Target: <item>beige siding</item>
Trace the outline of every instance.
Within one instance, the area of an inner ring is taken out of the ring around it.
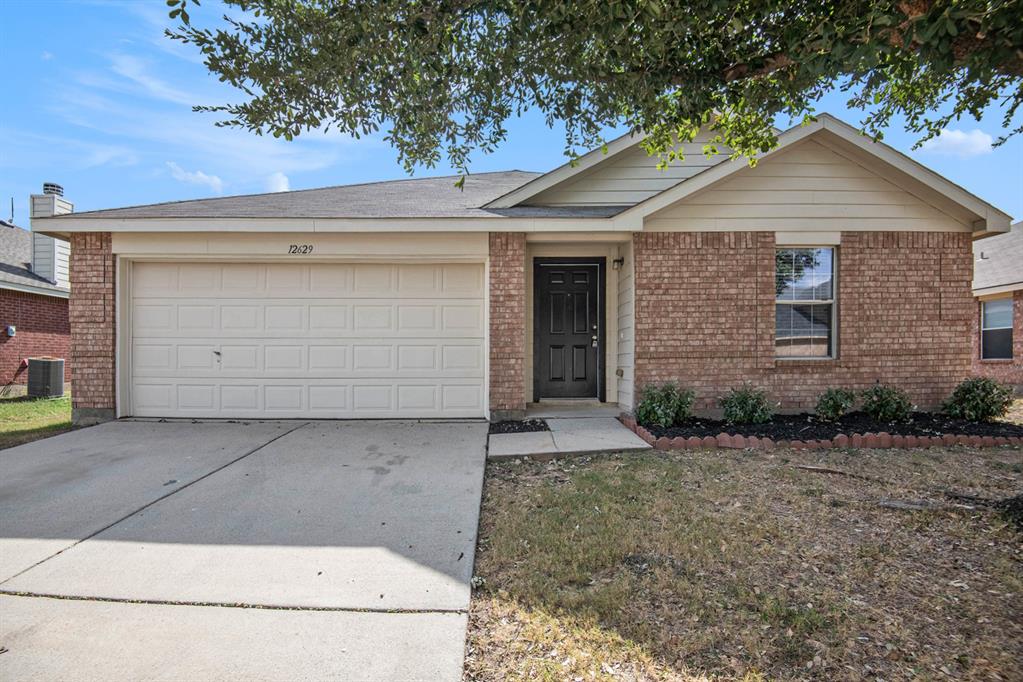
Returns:
[[[970,227],[823,145],[813,141],[806,141],[735,176],[695,194],[647,218],[644,229],[653,231],[716,230],[901,230],[966,231]]]
[[[55,259],[54,266],[55,278],[58,284],[64,286],[69,285],[69,265],[70,247],[67,241],[60,239],[54,239],[54,255]]]
[[[633,408],[634,394],[634,283],[633,250],[631,241],[620,245],[618,255],[625,260],[618,274],[618,287],[617,314],[618,334],[617,367],[623,373],[618,379],[618,406],[627,410]]]
[[[644,200],[728,158],[729,149],[723,147],[718,150],[725,153],[707,157],[703,151],[703,144],[709,137],[702,133],[693,143],[683,145],[684,161],[674,163],[662,170],[658,169],[658,158],[648,156],[644,149],[638,145],[598,165],[591,170],[580,174],[535,196],[526,203],[536,205],[632,205]]]

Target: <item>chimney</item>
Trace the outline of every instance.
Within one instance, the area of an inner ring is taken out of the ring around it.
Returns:
[[[32,272],[58,286],[69,287],[69,242],[35,232],[35,225],[33,224],[32,261]],[[30,219],[47,218],[73,212],[73,204],[63,198],[63,188],[59,184],[47,182],[43,184],[43,194],[33,194],[30,199]]]

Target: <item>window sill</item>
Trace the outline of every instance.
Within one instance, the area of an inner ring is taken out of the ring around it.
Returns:
[[[1011,364],[1014,362],[1014,358],[981,358],[979,361],[983,364]]]
[[[777,357],[774,360],[776,364],[783,364],[802,363],[815,364],[822,363],[835,362],[839,359],[835,357]]]

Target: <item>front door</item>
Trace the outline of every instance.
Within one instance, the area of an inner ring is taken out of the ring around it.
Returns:
[[[603,398],[603,357],[604,335],[603,323],[604,307],[603,300],[604,258],[536,258],[534,264],[534,400],[549,398]]]

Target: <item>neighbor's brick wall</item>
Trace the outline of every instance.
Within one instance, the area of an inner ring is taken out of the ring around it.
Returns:
[[[72,396],[73,409],[115,409],[115,261],[111,251],[111,233],[73,233],[71,239],[70,273],[71,293],[69,312],[71,331],[72,381],[74,388]]]
[[[713,409],[719,396],[747,380],[768,390],[786,411],[813,408],[820,392],[830,387],[866,388],[879,380],[904,388],[920,407],[933,407],[946,397],[957,382],[971,373],[970,328],[974,307],[971,291],[972,257],[968,233],[879,232],[843,232],[838,250],[838,359],[814,361],[774,360],[774,232],[717,233],[636,233],[635,238],[635,370],[637,387],[653,382],[674,380],[697,391],[699,409]]]
[[[525,410],[523,375],[525,369],[525,350],[523,340],[523,331],[525,327],[526,278],[525,233],[489,233],[489,276],[490,360],[490,410],[500,412],[516,412]]]
[[[70,336],[67,299],[5,289],[0,289],[0,385],[27,383],[28,369],[20,367],[22,360],[29,357],[50,356],[65,359],[65,382],[70,381]],[[12,338],[7,336],[6,328],[11,325],[16,326],[16,335]]]
[[[1014,387],[1018,393],[1023,394],[1023,291],[1015,291],[1013,295],[1013,360],[981,360],[980,353],[980,328],[981,304],[977,300],[972,318],[971,336],[972,342],[973,371],[974,375],[992,378],[1002,383],[1008,384]]]

